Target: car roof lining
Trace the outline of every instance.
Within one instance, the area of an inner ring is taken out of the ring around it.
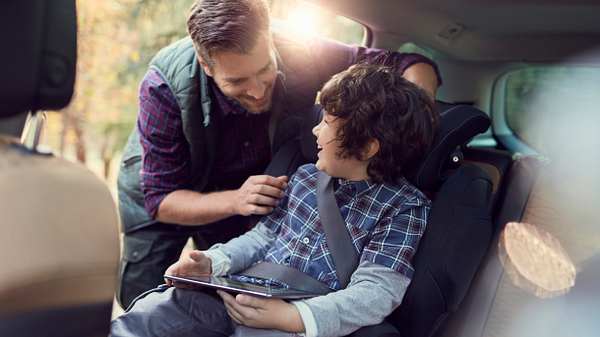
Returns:
[[[395,37],[398,42],[411,41],[435,50],[452,58],[471,61],[519,61],[548,62],[561,60],[599,46],[600,36],[600,22],[597,18],[600,11],[600,2],[588,0],[511,0],[507,1],[493,0],[480,1],[472,0],[457,0],[453,1],[435,0],[380,0],[376,2],[356,0],[310,0],[320,6],[368,25],[375,35],[382,34]]]

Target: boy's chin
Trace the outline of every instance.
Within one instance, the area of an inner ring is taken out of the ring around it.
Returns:
[[[331,175],[324,166],[322,162],[320,161],[322,160],[317,160],[317,163],[316,161],[315,165],[317,169],[326,173],[329,175]]]

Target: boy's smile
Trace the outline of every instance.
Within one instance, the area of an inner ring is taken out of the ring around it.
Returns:
[[[324,110],[322,121],[312,129],[313,133],[317,138],[316,140],[318,152],[318,159],[315,164],[318,169],[325,172],[329,175],[333,177],[343,178],[356,181],[368,179],[367,170],[368,161],[359,160],[353,157],[344,158],[340,156],[342,149],[340,140],[338,138],[338,131],[344,122],[341,118],[334,117]]]

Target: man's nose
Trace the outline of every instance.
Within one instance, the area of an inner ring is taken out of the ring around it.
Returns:
[[[252,81],[252,82],[246,93],[249,96],[257,100],[259,100],[263,98],[265,94],[266,88],[266,84],[263,82],[257,79],[256,79]]]

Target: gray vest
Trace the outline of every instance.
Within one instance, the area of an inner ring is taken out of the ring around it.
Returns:
[[[150,67],[160,73],[173,93],[180,108],[184,135],[189,147],[191,159],[192,185],[194,190],[201,192],[205,187],[210,176],[214,162],[218,127],[218,118],[214,118],[214,113],[209,92],[207,77],[197,60],[191,39],[185,38],[166,47],[157,53],[150,63]],[[309,52],[302,46],[275,34],[274,40],[278,56],[279,68],[283,73],[284,91],[276,93],[271,113],[270,136],[273,153],[288,139],[296,137],[303,124],[303,112],[308,111],[314,103],[316,93],[322,84],[322,79],[311,66]],[[140,176],[142,153],[138,131],[134,128],[124,149],[118,180],[119,207],[123,232],[128,232],[157,223],[144,209],[144,198],[140,185]]]

